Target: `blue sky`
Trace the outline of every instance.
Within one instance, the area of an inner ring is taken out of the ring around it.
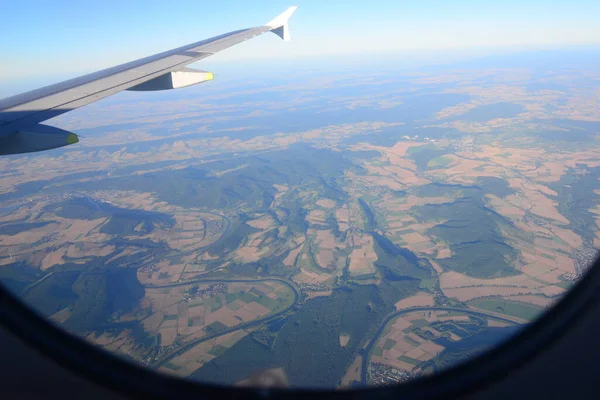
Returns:
[[[9,17],[2,18],[0,49],[3,59],[0,68],[0,82],[45,77],[67,77],[100,69],[236,29],[263,24],[292,4],[300,6],[291,22],[292,43],[283,43],[274,35],[264,35],[215,56],[210,63],[233,62],[240,60],[285,58],[289,59],[346,54],[367,55],[380,52],[520,46],[560,46],[580,44],[600,44],[600,1],[574,0],[567,1],[419,0],[335,0],[279,0],[259,1],[243,0],[196,1],[113,0],[93,1],[70,0],[66,1],[22,0],[11,4]]]

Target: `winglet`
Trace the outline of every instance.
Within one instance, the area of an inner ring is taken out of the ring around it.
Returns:
[[[282,13],[266,24],[266,26],[271,28],[271,32],[275,33],[277,35],[285,41],[290,41],[290,36],[288,22],[293,13],[295,12],[298,7],[296,6],[292,6]]]

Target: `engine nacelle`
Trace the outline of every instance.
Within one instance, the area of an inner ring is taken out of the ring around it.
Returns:
[[[62,147],[73,144],[78,143],[79,139],[77,135],[62,129],[42,124],[37,124],[32,127],[21,129],[7,136],[3,137],[0,147],[0,155],[4,155],[25,153],[42,151]]]
[[[184,68],[184,69],[167,73],[135,86],[128,89],[130,91],[154,91],[176,89],[194,85],[214,79],[214,74],[211,72],[196,70],[188,68]]]

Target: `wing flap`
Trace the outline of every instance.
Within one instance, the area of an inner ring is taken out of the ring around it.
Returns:
[[[214,79],[214,74],[211,72],[196,70],[188,68],[185,68],[179,71],[172,71],[140,84],[127,89],[130,91],[156,91],[182,88],[209,81]]]

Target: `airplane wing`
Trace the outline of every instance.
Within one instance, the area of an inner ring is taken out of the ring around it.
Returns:
[[[190,69],[185,65],[201,60],[227,48],[267,32],[273,32],[286,41],[290,40],[288,24],[289,19],[297,7],[293,6],[263,26],[238,30],[114,67],[0,100],[0,155],[25,153],[45,150],[64,146],[79,142],[76,134],[54,127],[39,123],[46,120],[125,90],[145,91],[154,90],[165,90],[186,87],[213,79],[213,73]]]

